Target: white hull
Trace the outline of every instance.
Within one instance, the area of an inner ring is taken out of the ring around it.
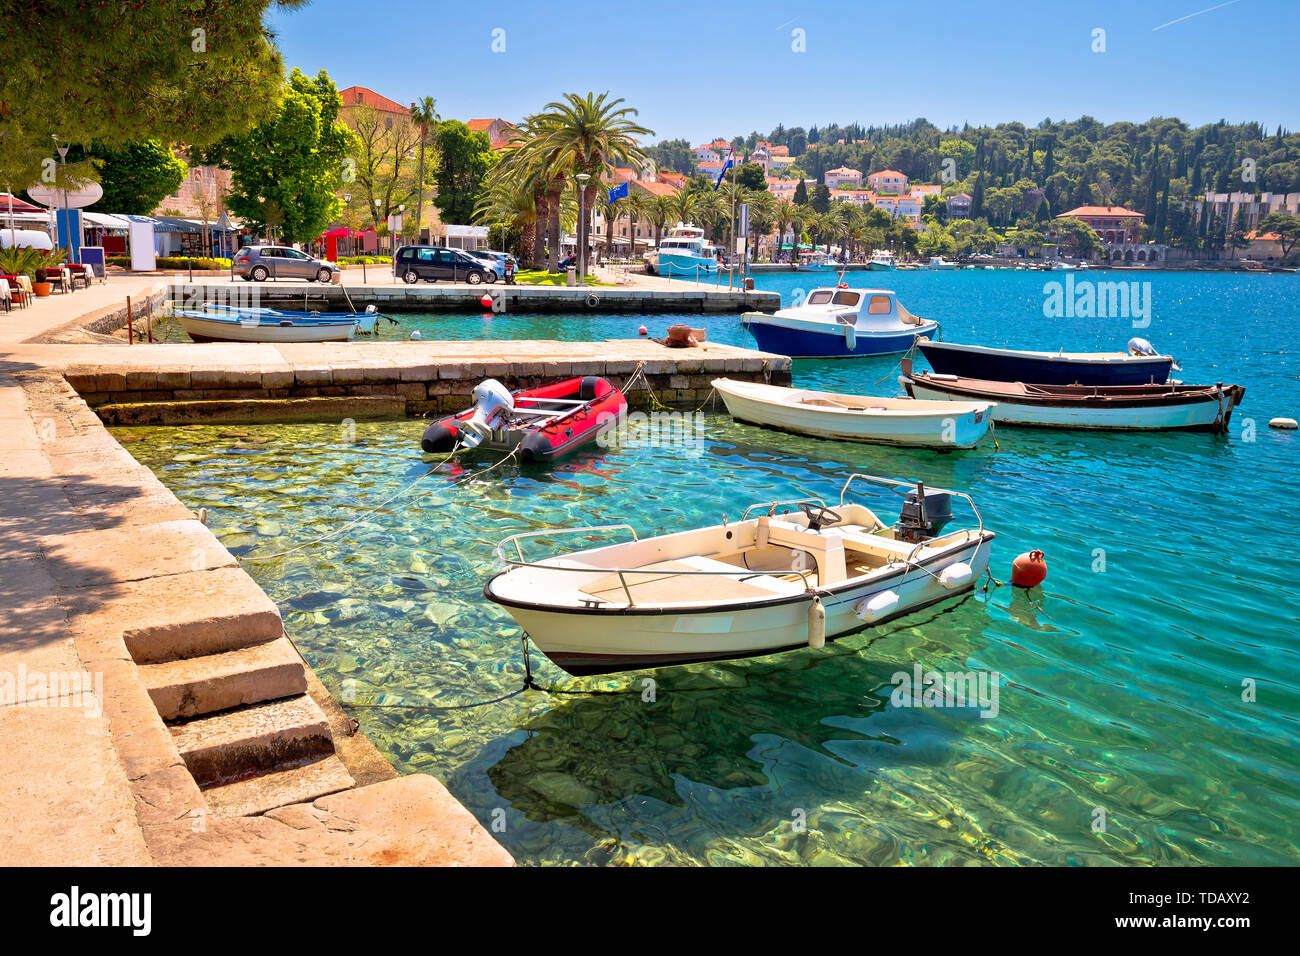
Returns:
[[[1099,407],[1066,407],[1020,404],[1003,400],[992,406],[994,422],[1032,426],[1126,430],[1211,429],[1221,412],[1219,405],[1213,401],[1173,405],[1111,408]],[[953,401],[946,393],[927,387],[923,379],[913,379],[912,391],[917,399]]]
[[[563,668],[578,673],[660,666],[685,662],[761,655],[807,645],[809,597],[774,605],[719,611],[702,608],[636,613],[635,609],[608,610],[552,610],[509,606],[511,615],[544,653]],[[972,589],[987,569],[991,544],[987,537],[950,551],[940,562],[928,562],[928,571],[918,567],[865,578],[822,591],[826,639],[830,640],[873,626]],[[867,623],[854,612],[855,605],[890,590],[899,596],[893,612]],[[972,568],[969,585],[950,591],[936,577],[944,567],[963,562]]]
[[[357,330],[357,324],[334,323],[322,325],[280,325],[245,323],[234,321],[199,318],[191,315],[177,315],[181,325],[192,338],[202,341],[217,341],[275,343],[310,343],[352,340]]]
[[[844,395],[718,379],[713,382],[731,415],[739,420],[795,433],[827,438],[889,445],[943,449],[971,449],[989,432],[992,403],[923,402],[911,399],[887,399]]]

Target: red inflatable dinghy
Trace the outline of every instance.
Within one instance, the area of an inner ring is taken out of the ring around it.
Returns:
[[[627,405],[624,395],[607,380],[598,376],[586,376],[510,393],[498,382],[489,378],[473,390],[474,406],[458,414],[441,419],[428,426],[422,438],[422,449],[428,453],[449,453],[457,448],[481,448],[504,452],[518,448],[523,462],[543,462],[552,460],[590,443],[606,430],[616,427],[625,416]]]

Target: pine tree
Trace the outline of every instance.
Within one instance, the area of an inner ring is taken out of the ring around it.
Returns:
[[[806,183],[803,177],[801,177],[798,185],[795,190],[793,200],[796,205],[807,205],[808,201],[808,191]]]

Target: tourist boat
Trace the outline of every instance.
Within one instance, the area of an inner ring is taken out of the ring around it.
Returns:
[[[198,310],[205,312],[211,312],[223,315],[252,316],[262,316],[277,319],[314,319],[322,321],[355,322],[357,326],[357,332],[361,334],[372,334],[375,330],[377,321],[381,316],[375,305],[369,305],[364,312],[336,313],[313,311],[297,311],[214,303],[204,303]],[[396,320],[384,315],[391,324],[397,324]]]
[[[423,452],[447,454],[464,449],[480,449],[509,454],[517,450],[523,463],[548,462],[590,444],[625,419],[627,403],[623,393],[602,377],[587,375],[510,393],[499,381],[487,379],[472,390],[473,407],[439,420],[427,426],[421,441]]]
[[[897,266],[896,258],[892,252],[887,250],[877,250],[871,255],[867,264],[870,271],[894,271]]]
[[[1076,267],[1072,264],[1061,260],[1055,260],[1045,267],[1046,271],[1075,271]]]
[[[899,384],[916,399],[995,402],[992,414],[997,424],[1071,428],[1127,430],[1186,430],[1226,432],[1234,408],[1242,402],[1244,386],[1218,384],[1210,386],[1167,384],[1111,386],[1043,385],[982,380],[924,372],[913,372],[910,359],[903,359]]]
[[[976,379],[1049,385],[1085,385],[1116,386],[1165,383],[1174,364],[1173,356],[1159,355],[1145,340],[1134,338],[1129,343],[1127,352],[1076,353],[1011,350],[944,342],[918,341],[918,348],[934,372]]]
[[[795,272],[836,272],[838,268],[829,258],[828,253],[820,251],[800,253],[799,261],[795,265]]]
[[[973,449],[990,430],[992,402],[957,403],[946,401],[920,401],[913,399],[847,395],[720,378],[711,383],[723,399],[728,412],[738,421],[816,437],[880,444],[941,449]]]
[[[930,257],[924,268],[931,270],[956,270],[957,264],[944,259],[941,255]]]
[[[190,338],[197,342],[217,341],[271,343],[275,344],[296,343],[313,343],[352,340],[358,330],[356,317],[320,316],[295,317],[284,315],[277,316],[242,312],[225,313],[213,310],[177,309],[174,313]]]
[[[688,224],[678,223],[660,241],[656,249],[647,252],[644,258],[649,272],[666,277],[679,277],[694,278],[704,274],[716,274],[718,270],[715,246],[704,238],[704,229]]]
[[[832,640],[972,590],[987,569],[994,532],[986,530],[970,495],[887,478],[852,474],[843,487],[839,504],[832,510],[820,499],[750,505],[738,520],[646,538],[627,525],[527,532],[508,537],[497,546],[497,556],[507,567],[486,583],[484,597],[504,606],[543,653],[566,672],[582,675],[767,654]],[[845,495],[856,480],[888,488],[903,498],[899,519],[890,527],[864,504],[846,502]],[[617,532],[630,534],[632,539],[529,561],[524,542],[570,534],[585,540]],[[964,499],[971,507],[974,521],[951,531],[953,499]]]
[[[752,312],[742,315],[742,323],[753,335],[760,350],[800,358],[848,358],[880,355],[908,351],[920,337],[937,336],[939,325],[911,314],[897,300],[894,292],[880,289],[854,289],[841,285],[814,289],[802,305],[781,309],[773,314]]]

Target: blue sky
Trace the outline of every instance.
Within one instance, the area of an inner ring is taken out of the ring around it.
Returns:
[[[640,111],[640,121],[662,138],[708,139],[788,126],[854,122],[876,125],[924,117],[940,126],[1074,118],[1086,113],[1106,122],[1175,115],[1194,125],[1225,119],[1300,129],[1300,59],[1294,51],[1300,0],[1073,0],[884,3],[706,2],[433,2],[429,0],[315,0],[300,10],[271,16],[286,62],[311,74],[324,67],[340,88],[361,84],[403,103],[432,94],[443,117],[521,117],[566,92],[609,91]],[[493,30],[504,30],[504,52],[493,53]],[[1104,52],[1093,52],[1095,30],[1104,30]],[[852,11],[844,16],[827,16],[830,8]],[[795,50],[800,29],[805,52]]]

